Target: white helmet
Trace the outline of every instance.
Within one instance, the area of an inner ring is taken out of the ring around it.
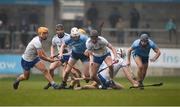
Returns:
[[[126,51],[122,48],[117,48],[116,50],[119,57],[124,58],[126,57]]]
[[[78,28],[77,27],[73,27],[71,30],[71,35],[70,33],[71,37],[78,37],[80,35],[79,32]]]

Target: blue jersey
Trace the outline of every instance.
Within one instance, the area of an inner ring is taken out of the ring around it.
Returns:
[[[132,54],[134,55],[138,55],[144,57],[149,57],[149,53],[151,48],[153,49],[157,48],[157,46],[153,41],[149,39],[148,42],[147,46],[145,48],[141,46],[140,41],[140,39],[136,39],[138,40],[135,40],[131,46],[132,50],[133,48]]]
[[[84,35],[80,35],[79,40],[74,40],[70,37],[65,40],[65,45],[69,46],[70,48],[71,46],[72,51],[76,53],[84,53],[84,52],[86,49],[86,42],[88,38],[88,36]]]

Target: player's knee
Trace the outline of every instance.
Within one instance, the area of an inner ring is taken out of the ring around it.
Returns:
[[[25,80],[29,80],[29,76],[25,78],[27,79]]]
[[[89,77],[91,78],[89,79],[94,80],[94,77],[92,76]]]
[[[49,71],[50,73],[54,72],[54,68],[50,68]]]
[[[109,70],[112,71],[113,71],[113,66],[111,66],[113,65],[109,66]]]
[[[91,80],[95,80],[96,78],[96,76],[95,75],[91,75],[90,78]]]
[[[30,79],[29,78],[29,75],[25,75],[22,77],[26,80]]]
[[[48,72],[48,69],[44,69],[41,71],[45,74],[49,73]]]
[[[143,65],[139,65],[138,68],[141,72],[143,69]]]

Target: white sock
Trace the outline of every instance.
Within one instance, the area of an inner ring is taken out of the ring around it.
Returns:
[[[54,85],[56,83],[53,81],[49,83],[52,85]]]

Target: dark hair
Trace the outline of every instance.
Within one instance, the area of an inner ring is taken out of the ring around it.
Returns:
[[[64,27],[62,24],[57,24],[56,27],[56,31],[58,29],[62,29],[63,31]]]
[[[90,35],[90,37],[97,36],[98,36],[98,31],[96,30],[91,30]]]

